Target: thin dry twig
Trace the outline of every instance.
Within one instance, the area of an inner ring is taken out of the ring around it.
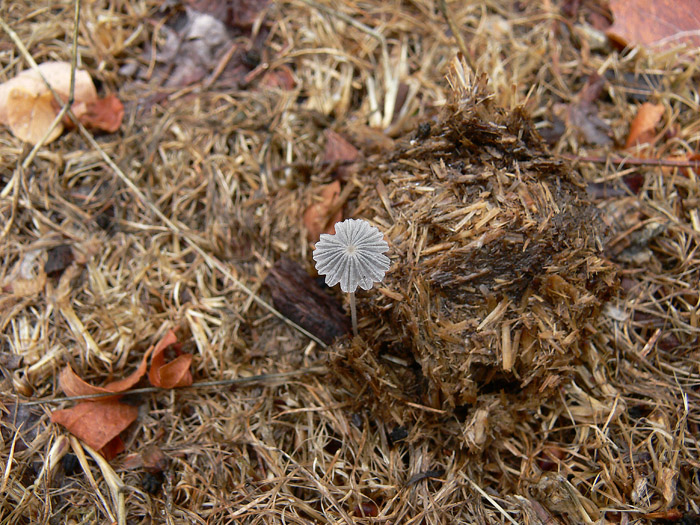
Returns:
[[[180,388],[183,390],[193,390],[222,386],[268,384],[272,384],[280,380],[319,374],[324,374],[328,372],[326,367],[321,366],[319,367],[309,367],[289,372],[262,374],[225,380],[207,381],[196,382],[189,386]],[[30,406],[50,404],[57,404],[70,401],[91,400],[106,397],[114,397],[115,393],[102,393],[89,395],[69,396],[58,398],[51,398],[31,400],[25,400],[19,399],[18,403],[24,406]],[[118,396],[163,392],[169,391],[159,387],[143,387],[124,391],[117,394]]]
[[[588,156],[564,154],[560,154],[560,157],[575,162],[589,162],[599,164],[613,164],[617,165],[616,171],[621,171],[627,166],[652,166],[700,169],[700,160],[694,159],[681,160],[661,159],[655,158],[621,157],[612,155],[608,156]]]

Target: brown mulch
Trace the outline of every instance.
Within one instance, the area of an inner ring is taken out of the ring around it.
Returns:
[[[90,73],[102,95],[115,92],[126,108],[120,131],[93,135],[73,128],[33,154],[30,146],[0,129],[0,413],[2,448],[0,523],[529,523],[696,523],[700,511],[699,405],[700,187],[696,168],[657,165],[649,157],[686,160],[699,149],[698,51],[615,50],[599,29],[607,13],[595,2],[448,2],[449,25],[438,5],[428,1],[355,3],[218,1],[82,1],[77,64]],[[92,385],[126,378],[170,328],[176,331],[182,352],[192,354],[193,387],[152,389],[144,379],[123,401],[138,408],[138,418],[122,435],[125,451],[109,461],[51,421],[51,411],[72,406],[59,387],[58,374],[67,364]],[[340,181],[339,201],[319,209],[368,220],[386,235],[392,265],[383,283],[357,294],[360,335],[350,336],[348,297],[323,287],[315,272],[305,213],[333,181]],[[1,5],[0,14],[37,62],[71,59],[74,6],[22,0]],[[665,107],[651,146],[624,150],[630,123],[643,101]],[[0,41],[0,82],[30,67],[9,38]],[[469,61],[462,60],[450,27],[462,28]]]

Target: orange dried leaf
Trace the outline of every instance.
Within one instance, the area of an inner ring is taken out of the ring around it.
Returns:
[[[8,124],[13,134],[22,140],[31,144],[36,144],[48,133],[57,114],[53,95],[47,91],[40,94],[34,94],[22,88],[12,88],[7,97],[7,112]],[[44,143],[48,144],[57,138],[63,130],[63,126],[60,121],[52,130]]]
[[[138,417],[138,408],[133,406],[122,403],[113,398],[81,403],[71,408],[54,411],[51,415],[51,421],[65,427],[69,432],[82,440],[94,449],[99,450],[106,446],[133,422]]]
[[[162,353],[153,358],[151,370],[149,374],[149,379],[153,385],[163,388],[172,388],[188,386],[192,384],[193,380],[190,370],[190,366],[192,361],[192,354],[182,354],[169,363],[164,363],[164,358]]]
[[[177,342],[177,338],[171,329],[158,344],[154,351],[151,363],[151,368],[149,372],[149,380],[153,386],[164,388],[173,388],[187,386],[191,385],[193,381],[190,369],[192,359],[192,355],[188,354],[182,354],[172,361],[168,363],[165,362],[165,351],[167,347]]]
[[[610,0],[610,8],[614,17],[614,22],[607,32],[608,37],[622,46],[633,45],[653,45],[664,48],[685,44],[692,47],[700,46],[700,11],[696,0]]]
[[[124,114],[124,107],[122,103],[115,94],[111,94],[103,98],[86,103],[84,112],[79,118],[84,125],[90,128],[105,131],[111,133],[115,132],[120,128]]]
[[[146,372],[147,366],[147,360],[153,350],[153,346],[146,351],[138,368],[130,375],[127,378],[109,383],[103,387],[99,387],[91,385],[83,380],[68,366],[62,371],[59,377],[59,384],[64,393],[69,396],[80,395],[89,395],[105,393],[120,393],[134,386]]]
[[[322,233],[335,234],[334,225],[342,220],[343,215],[342,206],[338,206],[338,201],[340,194],[340,182],[337,180],[329,184],[320,187],[318,191],[318,195],[314,197],[314,201],[306,210],[303,217],[303,221],[307,231],[307,237],[309,241],[313,243],[318,241]]]
[[[664,106],[659,104],[645,103],[639,107],[636,115],[631,124],[629,133],[625,147],[628,148],[641,144],[646,144],[652,142],[655,136],[655,128],[665,111]]]

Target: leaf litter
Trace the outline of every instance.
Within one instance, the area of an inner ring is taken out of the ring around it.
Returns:
[[[167,513],[171,521],[250,522],[535,523],[642,522],[668,517],[692,520],[700,504],[696,480],[698,291],[698,168],[658,166],[653,161],[697,156],[696,55],[686,52],[682,68],[673,52],[632,50],[622,54],[601,43],[588,2],[562,20],[559,2],[504,2],[497,6],[449,5],[455,27],[464,27],[467,53],[490,83],[479,88],[486,98],[462,128],[445,120],[455,89],[447,81],[457,49],[442,13],[425,1],[398,6],[372,1],[357,5],[294,1],[267,4],[216,48],[204,77],[190,85],[168,88],[168,99],[137,112],[143,100],[156,100],[178,59],[159,63],[154,52],[165,38],[158,26],[173,5],[149,1],[83,4],[80,67],[124,101],[124,136],[100,135],[98,144],[149,202],[143,202],[83,135],[73,131],[43,148],[24,171],[25,145],[5,131],[0,145],[2,237],[1,349],[14,369],[3,369],[2,430],[5,469],[3,511],[14,521],[80,520],[90,508],[102,520],[148,522],[154,514]],[[303,215],[319,189],[340,179],[344,217],[371,219],[388,237],[395,266],[386,283],[358,296],[360,339],[339,338],[327,348],[292,330],[232,282],[233,277],[269,302],[275,294],[262,283],[284,257],[296,265],[283,276],[288,304],[325,294],[333,300],[320,310],[336,319],[349,311],[342,295],[311,286],[313,266]],[[143,341],[156,340],[175,325],[194,379],[223,381],[271,372],[297,372],[285,380],[130,394],[121,401],[139,404],[137,420],[120,433],[126,451],[107,463],[75,439],[70,447],[84,468],[61,478],[66,430],[49,422],[49,413],[23,404],[49,400],[65,410],[55,377],[68,364],[90,386],[125,378],[143,360]],[[501,257],[490,275],[451,267],[492,248],[497,255],[525,240],[497,221],[505,213],[516,213],[565,253],[601,248],[618,273],[620,286],[604,296],[592,261],[567,267]],[[538,129],[554,121],[554,104],[572,102],[594,72],[609,82],[589,103],[613,144],[598,144],[570,128],[552,142],[554,165],[526,162],[536,143],[528,120],[507,120],[522,103]],[[72,32],[71,12],[37,11],[31,2],[16,2],[4,17],[37,58],[70,58],[64,46]],[[639,104],[647,101],[667,108],[643,157],[622,148]],[[324,164],[327,129],[337,132],[362,153],[341,178]],[[597,240],[562,223],[557,234],[555,203],[565,213],[583,206],[605,223]],[[95,246],[55,276],[44,275],[50,248],[92,242]],[[551,172],[571,163],[582,190],[604,185],[611,191],[583,194],[565,185],[579,201],[564,200]],[[589,294],[606,306],[583,318],[570,307]],[[286,65],[295,84],[264,85],[264,74]],[[123,45],[107,47],[89,32],[106,22]],[[463,383],[455,385],[455,369],[464,335],[470,336]],[[159,70],[150,85],[118,72],[131,63],[138,71]],[[24,67],[16,55],[4,54],[3,81]],[[512,282],[527,283],[512,264],[536,271],[519,298]],[[126,459],[151,447],[169,460]],[[13,416],[17,404],[31,410],[37,420]],[[396,182],[410,175],[424,178],[406,189]],[[162,210],[171,225],[158,221],[148,203]],[[540,202],[552,207],[552,219],[537,214]],[[313,366],[331,371],[322,375],[299,372]],[[459,397],[474,392],[477,401],[459,405]],[[194,238],[208,259],[184,241]],[[503,234],[502,243],[480,234]]]
[[[64,128],[64,123],[58,123],[55,127],[51,127],[59,112],[59,105],[41,77],[41,74],[64,102],[70,97],[71,65],[67,62],[46,62],[39,65],[38,70],[31,69],[21,72],[15,77],[0,85],[0,124],[7,125],[15,136],[31,144],[36,144],[51,130],[44,143],[50,143],[60,136]],[[89,73],[83,70],[75,70],[74,100],[71,109],[80,122],[92,129],[113,132],[120,128],[124,112],[122,103],[113,93],[100,99]],[[67,117],[66,124],[72,127],[72,122]]]
[[[120,401],[118,396],[136,385],[146,373],[148,359],[152,354],[150,370],[147,375],[152,386],[164,388],[175,388],[193,384],[189,366],[193,357],[189,354],[180,354],[173,360],[166,362],[164,353],[169,346],[176,343],[177,339],[173,331],[169,331],[158,344],[146,351],[138,368],[126,378],[108,383],[103,387],[94,386],[81,379],[68,364],[59,376],[59,386],[67,396],[86,396],[112,393],[116,396],[82,402],[71,408],[54,411],[51,415],[52,422],[59,423],[94,449],[102,452],[108,460],[124,450],[119,434],[135,421],[138,416],[139,411],[137,406]]]

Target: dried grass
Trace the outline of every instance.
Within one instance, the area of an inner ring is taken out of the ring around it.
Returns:
[[[402,186],[382,173],[383,166],[403,162],[405,176],[426,174],[427,165],[406,166],[405,147],[426,119],[435,132],[453,91],[445,79],[457,47],[436,4],[422,1],[331,5],[295,0],[270,4],[266,11],[265,47],[271,69],[284,63],[293,68],[296,88],[286,91],[252,84],[234,89],[222,77],[180,89],[130,80],[118,71],[124,64],[151,65],[143,50],[163,37],[157,30],[162,2],[118,0],[83,4],[78,62],[107,88],[117,91],[128,109],[121,133],[96,137],[97,144],[123,173],[123,179],[85,136],[73,131],[40,150],[28,170],[20,168],[30,149],[5,131],[0,134],[1,283],[15,287],[0,294],[2,451],[0,523],[126,522],[133,523],[647,523],[649,514],[677,510],[688,519],[700,512],[698,384],[700,190],[695,170],[580,163],[572,174],[597,191],[588,197],[609,229],[602,265],[614,263],[622,285],[602,307],[601,315],[589,317],[575,352],[528,372],[519,354],[511,366],[535,388],[515,394],[512,385],[472,375],[468,389],[439,389],[443,368],[423,382],[413,360],[432,360],[428,322],[416,338],[403,337],[398,326],[409,314],[386,321],[399,292],[421,294],[422,275],[404,276],[400,262],[421,240],[419,233],[394,247],[395,269],[382,289],[358,296],[363,340],[343,340],[327,349],[285,324],[260,302],[271,300],[263,282],[274,262],[285,256],[312,270],[311,252],[300,218],[316,186],[329,182],[329,169],[322,162],[325,128],[334,127],[363,151],[353,178],[359,186],[345,211],[367,216],[387,231]],[[667,154],[698,150],[697,52],[680,65],[675,54],[613,53],[581,25],[561,25],[559,11],[545,3],[488,2],[447,4],[480,71],[487,72],[489,105],[473,110],[491,126],[523,103],[542,131],[555,121],[556,104],[571,102],[591,72],[613,72],[596,108],[621,144],[636,107],[629,95],[630,78],[661,75],[656,97],[668,107]],[[143,488],[145,470],[131,467],[123,455],[108,465],[48,421],[51,408],[64,406],[56,379],[59,368],[68,363],[85,379],[98,383],[129,374],[149,346],[172,326],[193,355],[195,381],[225,380],[281,372],[294,375],[233,386],[213,386],[133,394],[141,409],[138,422],[125,433],[127,452],[139,452],[154,444],[170,459],[161,490],[152,496]],[[38,61],[71,58],[72,6],[13,1],[0,7],[0,13]],[[44,273],[50,249],[69,244],[76,260],[59,278]],[[592,149],[569,129],[553,147],[554,152],[606,155],[611,148]],[[446,319],[488,328],[488,304],[448,311]],[[0,42],[2,81],[28,66],[8,40]],[[488,367],[502,369],[504,325],[496,326]],[[462,211],[435,201],[428,220],[460,221]],[[82,464],[72,476],[60,459],[71,449]],[[353,361],[378,381],[341,373]],[[367,126],[383,127],[395,142],[377,139]],[[638,194],[629,191],[624,179],[631,174],[642,182]],[[424,313],[432,297],[405,307]],[[550,375],[562,376],[553,388],[539,389]],[[317,373],[334,356],[334,373]],[[575,260],[593,257],[593,242]],[[464,390],[478,397],[475,404],[465,405]],[[385,187],[375,194],[378,173]],[[453,361],[445,378],[456,378]]]

